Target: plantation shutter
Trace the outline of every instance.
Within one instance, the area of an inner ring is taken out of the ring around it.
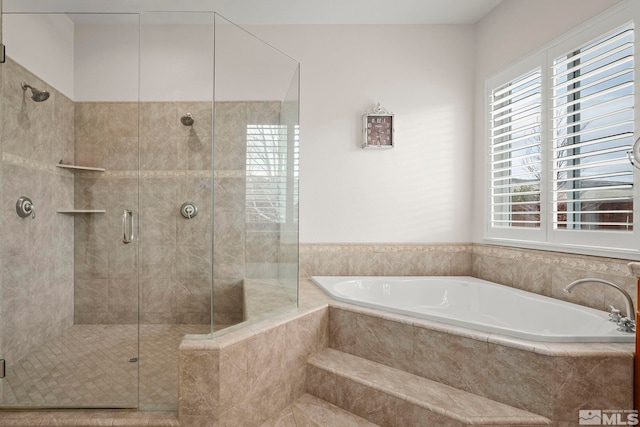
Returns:
[[[541,156],[542,74],[541,69],[537,68],[493,90],[490,96],[490,157],[491,173],[490,184],[491,196],[490,209],[491,227],[540,227],[541,213],[540,194],[541,166]]]
[[[556,229],[579,230],[633,230],[633,169],[626,155],[633,143],[634,117],[633,27],[629,25],[555,59],[552,66],[552,142],[551,147],[553,163],[552,174],[553,225]]]
[[[250,223],[262,222],[277,223],[286,222],[287,176],[287,127],[280,125],[247,125],[246,179],[246,220]]]
[[[299,127],[282,125],[247,125],[246,165],[246,219],[248,223],[298,223],[299,165]]]

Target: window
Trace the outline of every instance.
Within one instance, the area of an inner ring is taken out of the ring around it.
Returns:
[[[553,133],[552,137],[553,171],[553,226],[559,228],[577,230],[631,230],[633,226],[633,167],[628,160],[627,153],[633,143],[633,121],[634,117],[633,28],[628,26],[556,59],[552,66]]]
[[[246,179],[246,223],[286,223],[297,222],[298,184],[299,161],[298,126],[290,130],[286,125],[247,125]]]
[[[518,63],[487,81],[487,152],[488,156],[487,239],[527,243],[542,247],[567,248],[572,251],[597,248],[605,251],[640,252],[640,237],[634,234],[634,203],[638,187],[634,185],[634,169],[627,156],[634,142],[634,48],[635,36],[633,23],[628,23],[629,11],[619,12],[581,29]]]
[[[491,158],[491,227],[540,227],[541,213],[540,199],[541,163],[540,151],[541,143],[541,70],[537,69],[532,72],[523,75],[492,91],[491,96],[491,134],[490,138]]]

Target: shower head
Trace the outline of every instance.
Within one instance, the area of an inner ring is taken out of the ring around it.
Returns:
[[[186,126],[191,126],[194,124],[194,120],[191,114],[192,113],[188,113],[183,116],[182,116],[180,120],[183,125]]]
[[[48,91],[44,90],[42,91],[35,88],[29,85],[23,81],[21,84],[23,91],[26,91],[28,87],[31,90],[32,94],[31,98],[36,102],[42,102],[48,99],[50,95]]]

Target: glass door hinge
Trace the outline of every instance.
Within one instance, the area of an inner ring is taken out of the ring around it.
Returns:
[[[0,359],[0,378],[4,378],[5,376],[5,361],[4,359]]]
[[[5,45],[0,43],[0,63],[5,63],[6,58],[5,53]]]

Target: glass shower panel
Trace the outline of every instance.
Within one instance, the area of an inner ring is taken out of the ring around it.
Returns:
[[[138,354],[137,299],[138,291],[136,242],[124,243],[121,231],[123,209],[137,214],[138,98],[138,15],[9,14],[4,16],[4,38],[9,58],[0,66],[2,77],[2,110],[0,179],[2,183],[2,209],[0,213],[0,269],[3,274],[0,284],[0,355],[5,361],[5,378],[0,380],[0,407],[95,407],[135,408],[138,402],[136,358]],[[33,206],[21,217],[15,202],[22,196],[29,197]]]
[[[212,174],[212,132],[214,22],[213,13],[150,12],[141,14],[140,81],[140,365],[140,410],[177,410],[178,376],[178,347],[184,334],[205,334],[211,332]]]
[[[286,164],[286,184],[282,190],[285,201],[285,220],[281,223],[279,233],[279,241],[278,278],[284,294],[292,301],[298,301],[298,281],[299,273],[298,269],[299,239],[298,215],[299,209],[299,106],[300,68],[296,63],[290,85],[281,104],[280,125],[286,132],[286,142],[282,144],[288,160]]]
[[[297,306],[297,195],[298,63],[253,35],[216,14],[215,31],[214,177],[214,256],[213,260],[214,328],[217,331],[246,320],[254,321]]]

